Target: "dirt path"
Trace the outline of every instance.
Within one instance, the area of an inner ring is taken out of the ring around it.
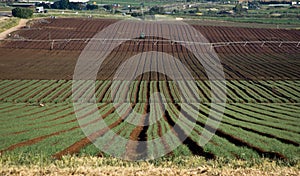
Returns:
[[[22,19],[20,20],[18,25],[11,28],[1,33],[0,34],[0,40],[2,40],[6,38],[8,34],[13,32],[25,26],[26,26],[26,24],[28,21],[28,19]]]

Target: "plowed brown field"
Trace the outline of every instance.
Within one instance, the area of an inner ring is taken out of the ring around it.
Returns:
[[[88,43],[88,39],[93,37],[97,33],[117,20],[97,19],[47,19],[36,21],[31,23],[30,28],[25,28],[13,34],[14,39],[0,42],[0,79],[72,79],[76,63],[80,53]],[[300,61],[299,59],[300,47],[297,43],[300,39],[300,30],[268,29],[241,28],[233,27],[217,27],[192,25],[212,43],[229,42],[245,42],[237,44],[215,44],[214,48],[219,57],[223,67],[226,79],[265,80],[294,80],[300,78]],[[98,79],[103,80],[112,79],[115,71],[125,60],[138,53],[149,51],[160,51],[168,53],[176,57],[190,69],[195,79],[205,80],[207,77],[200,62],[184,47],[179,43],[172,43],[166,39],[160,39],[156,43],[157,37],[150,36],[137,42],[134,40],[124,42],[111,53],[104,62],[98,73]],[[142,80],[161,80],[168,79],[156,74],[142,74]],[[247,41],[257,41],[257,43],[245,43]],[[178,36],[183,32],[179,27]],[[120,26],[120,30],[124,30],[124,26]],[[272,41],[273,43],[268,42],[264,43],[262,41]],[[287,41],[294,43],[285,43]]]

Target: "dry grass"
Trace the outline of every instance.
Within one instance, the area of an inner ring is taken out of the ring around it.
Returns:
[[[299,163],[292,167],[282,166],[275,161],[271,161],[264,159],[261,162],[255,163],[247,161],[235,160],[231,160],[225,164],[217,160],[211,161],[206,161],[200,157],[191,157],[183,159],[183,163],[179,165],[170,161],[163,161],[159,163],[159,165],[146,161],[138,162],[130,162],[112,158],[81,157],[66,157],[61,160],[54,160],[53,162],[45,164],[42,163],[30,165],[17,165],[1,161],[0,164],[0,175],[16,175],[20,176],[41,175],[181,175],[179,176],[186,175],[237,175],[237,176],[244,175],[269,175],[293,175],[297,176],[300,175],[300,167]]]
[[[18,24],[20,20],[19,18],[8,18],[4,17],[6,18],[0,18],[0,33],[9,29],[17,25],[18,25]]]
[[[0,170],[0,175],[16,175],[20,176],[22,175],[26,176],[43,175],[125,175],[123,176],[130,175],[176,175],[180,176],[189,175],[226,175],[230,176],[237,175],[235,176],[246,175],[268,176],[275,175],[281,176],[284,175],[293,175],[297,176],[300,175],[300,171],[296,168],[276,167],[271,169],[255,168],[239,168],[235,169],[231,168],[214,168],[205,166],[197,168],[189,169],[175,168],[169,167],[167,168],[150,166],[140,167],[116,167],[112,166],[98,167],[80,166],[76,168],[60,168],[54,165],[49,166],[45,167],[34,166],[28,167],[23,166],[19,167],[2,167]]]

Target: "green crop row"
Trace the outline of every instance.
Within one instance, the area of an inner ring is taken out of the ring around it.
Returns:
[[[43,103],[60,103],[64,102],[68,103],[73,102],[74,96],[75,95],[79,98],[86,98],[90,100],[95,94],[96,102],[112,102],[114,97],[114,101],[123,100],[135,103],[145,103],[152,94],[159,91],[164,95],[167,102],[178,103],[182,101],[187,102],[191,102],[195,101],[203,103],[211,101],[212,94],[209,81],[196,81],[195,83],[187,81],[135,81],[131,82],[125,81],[98,81],[86,84],[84,83],[78,83],[73,95],[72,82],[72,81],[61,80],[57,81],[51,80],[43,80],[39,81],[35,80],[15,80],[11,81],[5,80],[0,80],[0,101],[7,102],[30,103],[34,104]],[[300,95],[298,89],[300,82],[298,81],[233,81],[226,81],[226,89],[227,103],[296,103],[300,101]],[[218,82],[215,82],[216,88],[215,92],[217,97],[222,90]],[[157,88],[150,90],[147,89],[152,86]],[[95,89],[91,86],[89,84],[94,84]],[[115,89],[113,91],[111,86]]]
[[[212,134],[212,138],[203,148],[204,151],[221,157],[256,158],[264,152],[271,152],[281,154],[291,160],[296,159],[300,148],[279,139],[283,139],[299,143],[299,121],[296,112],[300,110],[299,104],[290,104],[288,108],[280,104],[269,104],[262,107],[268,106],[261,115],[257,112],[249,116],[243,115],[241,109],[245,109],[246,113],[259,109],[258,104],[227,104],[224,116],[215,136],[207,127],[208,134]],[[0,138],[0,151],[6,149],[16,144],[22,144],[15,148],[11,148],[17,151],[29,152],[32,150],[36,150],[45,152],[51,155],[60,151],[68,147],[74,143],[84,138],[83,134],[76,119],[72,104],[49,104],[43,107],[26,104],[0,103],[0,119],[1,123]],[[178,120],[178,114],[180,114],[180,110],[177,105],[170,103],[162,105],[156,103],[150,106],[150,111],[149,118],[158,121],[149,126],[146,132],[147,140],[156,139],[161,135],[166,134],[172,127],[166,119],[158,116],[158,109],[166,108],[169,118],[178,124],[185,134],[192,128],[190,139],[199,145],[202,139],[201,134],[205,131],[204,125],[207,121],[210,110],[208,104],[201,104],[198,108],[196,105],[180,104],[184,117]],[[125,104],[115,105],[120,110],[112,112],[113,104],[98,104],[98,111],[91,111],[90,106],[80,105],[76,108],[78,117],[77,118],[82,120],[80,125],[85,129],[90,129],[90,134],[94,133],[100,130],[97,125],[100,119],[98,117],[99,113],[103,115],[105,123],[109,126],[118,121],[119,122],[112,127],[112,131],[126,139],[130,138],[136,126],[120,119],[134,120],[136,117],[131,114]],[[147,154],[150,157],[159,152],[163,153],[167,149],[166,147],[178,144],[179,140],[170,135],[166,135],[163,139],[154,144],[149,144]],[[118,144],[114,139],[109,143],[103,143],[100,138],[96,138],[100,146],[105,147],[114,147],[110,150],[122,152],[118,147],[126,147],[127,143]],[[287,119],[284,124],[284,120],[278,120],[278,124],[282,125],[275,126],[273,117],[268,116],[268,114],[274,114],[274,110],[278,110],[278,107]],[[145,113],[146,103],[138,103],[132,110],[141,114]],[[88,144],[82,151],[89,151],[94,154],[100,152]],[[184,147],[175,151],[177,152],[188,152],[193,149]],[[217,115],[221,113],[216,110],[211,110],[212,116],[215,119]],[[287,124],[288,120],[289,115],[295,124]],[[25,142],[41,137],[43,138],[31,143]],[[255,119],[258,117],[265,118],[265,121]],[[191,122],[192,118],[196,121],[196,125]],[[220,109],[221,105],[216,105],[217,109]],[[263,134],[273,135],[273,138]],[[294,113],[290,113],[290,108]],[[282,130],[276,127],[284,128]]]

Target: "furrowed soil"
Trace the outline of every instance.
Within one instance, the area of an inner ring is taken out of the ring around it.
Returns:
[[[0,42],[0,79],[72,79],[77,60],[90,38],[111,24],[115,23],[117,20],[97,19],[44,19],[31,22],[29,26],[13,33],[11,39]],[[296,80],[300,78],[300,62],[299,58],[300,48],[299,44],[300,38],[300,30],[268,29],[208,26],[193,25],[194,28],[207,38],[209,42],[216,43],[214,48],[223,66],[225,78],[229,80],[235,79],[242,80]],[[203,67],[194,55],[179,43],[172,43],[172,41],[162,38],[158,38],[151,36],[146,36],[146,38],[138,41],[134,40],[124,42],[112,51],[110,55],[105,59],[98,72],[97,79],[102,80],[112,79],[117,69],[125,61],[131,57],[142,52],[155,51],[167,53],[179,59],[182,63],[188,67],[195,80],[207,80],[207,76]],[[142,77],[143,80],[165,80],[165,77],[159,78],[156,74],[146,73]],[[222,42],[242,42],[238,44],[222,44]],[[176,31],[179,35],[185,31],[179,28]],[[156,25],[152,24],[153,30],[158,30]],[[255,41],[259,43],[245,43],[248,41]],[[271,41],[276,43],[264,43],[264,41]],[[121,30],[127,26],[119,26]],[[143,63],[139,63],[141,68]],[[130,32],[131,28],[126,31]]]
[[[11,37],[0,41],[0,120],[2,127],[0,131],[0,175],[300,175],[299,156],[299,123],[300,97],[298,88],[300,76],[300,30],[268,29],[211,26],[191,23],[193,27],[206,37],[209,42],[214,43],[213,48],[221,62],[227,83],[228,98],[222,124],[216,131],[214,138],[207,144],[212,148],[199,146],[196,138],[188,137],[183,143],[187,150],[193,158],[165,161],[159,164],[155,162],[131,162],[103,157],[101,151],[88,151],[94,139],[105,134],[107,129],[95,131],[89,138],[83,135],[77,121],[73,107],[72,81],[76,63],[82,51],[93,36],[118,20],[106,19],[75,19],[42,19],[31,21],[25,27],[12,33]],[[160,73],[150,72],[138,76],[128,90],[132,107],[144,114],[150,112],[149,101],[150,93],[157,92],[164,93],[171,107],[166,110],[158,129],[145,127],[129,128],[123,120],[129,116],[131,110],[126,110],[120,118],[115,118],[116,110],[110,98],[112,81],[117,70],[126,61],[132,57],[145,52],[153,51],[166,53],[176,58],[188,68],[198,86],[199,93],[204,99],[199,110],[196,106],[188,106],[191,112],[198,112],[201,117],[196,120],[196,127],[193,134],[200,135],[205,122],[202,118],[208,117],[210,98],[208,78],[203,67],[194,54],[181,44],[162,37],[149,36],[143,39],[135,38],[123,42],[106,57],[97,74],[96,88],[98,108],[88,111],[83,108],[75,110],[85,118],[99,110],[105,120],[109,121],[109,129],[117,129],[117,133],[128,130],[133,130],[128,136],[134,140],[145,140],[156,135],[160,136],[174,124],[175,116],[181,109],[178,98],[181,94],[175,91],[176,86],[169,82],[170,78]],[[144,69],[146,64],[159,65],[160,59],[150,57],[138,64],[136,69]],[[46,152],[46,161],[40,156],[37,161],[31,158],[30,152],[41,152]],[[118,27],[130,33],[134,28],[129,22]],[[189,29],[176,27],[175,33],[180,37]],[[100,157],[71,157],[67,154],[79,155],[86,154]],[[219,155],[233,159],[218,163]],[[159,32],[159,26],[149,23],[149,28]],[[185,112],[184,116],[190,121],[196,116]],[[129,145],[128,153],[136,151],[138,147]],[[259,162],[242,161],[237,159],[253,159],[258,158]],[[170,69],[182,73],[181,69],[165,66],[165,70]],[[119,81],[118,89],[124,88],[126,81]],[[185,98],[190,98],[194,93],[187,89]],[[146,123],[149,117],[144,115],[140,123]],[[95,123],[100,119],[96,119],[84,125]],[[182,133],[183,129],[179,128],[175,133]],[[16,157],[8,152],[18,152]],[[88,88],[83,88],[81,97]],[[120,38],[109,38],[114,41]],[[146,132],[152,129],[152,133]]]

